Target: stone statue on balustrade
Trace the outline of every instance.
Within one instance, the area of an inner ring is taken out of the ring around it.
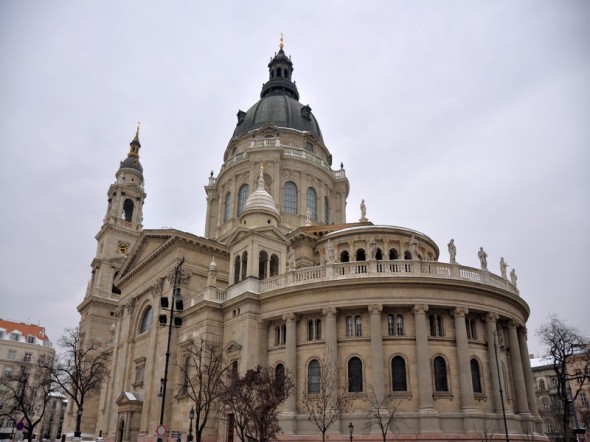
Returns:
[[[414,236],[412,234],[412,236],[409,243],[409,247],[412,255],[412,259],[414,260],[418,260],[418,243]]]
[[[359,220],[361,222],[367,222],[368,220],[366,217],[366,208],[365,201],[363,198],[360,205],[361,217]]]
[[[501,257],[500,262],[500,269],[502,278],[507,279],[507,268],[509,264],[504,260],[504,257]]]
[[[326,261],[329,265],[330,264],[335,262],[335,249],[333,244],[331,240],[328,240],[325,247],[326,257]]]
[[[487,270],[487,254],[483,249],[481,246],[478,252],[478,257],[480,261],[481,269],[483,270]]]
[[[454,239],[451,239],[449,243],[448,244],[448,250],[451,264],[455,264],[456,262],[456,247],[454,243]]]
[[[377,244],[374,238],[371,238],[368,245],[369,253],[369,259],[374,259],[376,258],[377,248]]]
[[[294,251],[292,247],[289,247],[288,252],[288,270],[292,271],[296,269],[296,264]]]
[[[511,282],[515,288],[516,286],[517,288],[517,277],[514,267],[510,272],[510,278]]]

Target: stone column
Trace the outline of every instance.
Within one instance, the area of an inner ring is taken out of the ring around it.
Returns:
[[[488,354],[488,362],[491,379],[491,390],[490,395],[492,398],[492,403],[494,411],[499,412],[502,410],[501,398],[499,392],[500,388],[499,377],[499,373],[497,367],[497,357],[496,350],[494,346],[497,338],[496,335],[498,315],[494,313],[490,313],[486,315]]]
[[[431,372],[431,367],[428,343],[427,326],[425,313],[428,311],[428,305],[418,304],[413,306],[413,310],[415,318],[416,338],[416,351],[418,372],[419,394],[419,410],[427,410],[433,408],[433,390]]]
[[[285,362],[286,368],[293,379],[294,384],[296,385],[296,375],[297,371],[296,358],[296,333],[297,315],[293,313],[288,313],[283,315],[283,320],[286,321],[286,334],[285,357]],[[296,391],[294,391],[287,399],[285,403],[285,412],[296,413],[296,406],[297,402]]]
[[[269,332],[270,322],[265,320],[258,320],[259,338],[259,348],[258,363],[265,368],[268,364],[268,350]]]
[[[461,406],[462,410],[475,410],[474,399],[473,386],[471,374],[467,333],[465,321],[465,317],[468,312],[467,307],[457,307],[454,311],[455,326],[457,351],[459,374],[461,402]]]
[[[337,369],[336,365],[338,360],[337,341],[337,320],[336,322],[337,309],[333,307],[326,307],[322,312],[325,317],[325,332],[326,336],[325,341],[325,363],[334,369]]]
[[[536,417],[539,413],[534,386],[534,381],[531,368],[527,342],[527,329],[524,327],[518,329],[518,337],[525,381],[529,409]]]
[[[512,376],[515,389],[516,403],[517,413],[530,413],[525,385],[525,381],[517,333],[517,323],[511,320],[508,325],[508,334]]]
[[[382,337],[382,330],[381,317],[382,305],[376,304],[371,304],[368,308],[370,315],[370,326],[371,348],[372,365],[373,369],[372,383],[377,400],[380,404],[385,396],[385,387],[383,346]]]

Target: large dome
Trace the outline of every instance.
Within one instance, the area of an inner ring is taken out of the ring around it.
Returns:
[[[252,130],[268,125],[272,125],[283,128],[288,128],[312,133],[317,138],[323,141],[319,126],[308,105],[304,105],[299,102],[299,94],[296,86],[292,79],[293,65],[290,58],[284,54],[282,43],[280,49],[271,60],[268,65],[269,71],[269,80],[263,85],[259,101],[246,112],[238,111],[238,122],[233,134],[234,138],[245,134]]]
[[[287,95],[270,95],[261,99],[248,110],[234,130],[233,137],[238,137],[250,131],[266,125],[271,125],[303,131],[310,132],[317,138],[323,141],[321,131],[318,123],[309,106],[304,105]]]

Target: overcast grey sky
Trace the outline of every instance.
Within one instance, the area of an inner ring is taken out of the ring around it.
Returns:
[[[360,199],[365,198],[368,218],[376,224],[389,224],[421,230],[439,243],[442,261],[448,261],[447,241],[454,237],[460,263],[478,268],[477,251],[481,245],[487,251],[490,270],[498,274],[501,255],[517,270],[520,292],[531,308],[529,331],[531,351],[540,352],[534,332],[550,312],[590,333],[587,284],[589,239],[590,139],[590,1],[215,1],[157,1],[43,2],[5,0],[0,3],[0,144],[2,155],[0,181],[3,190],[0,266],[0,317],[44,325],[52,342],[79,321],[76,306],[82,301],[96,250],[95,239],[107,207],[106,192],[134,134],[137,121],[141,121],[141,155],[148,197],[143,210],[146,229],[167,226],[203,235],[206,203],[203,188],[212,169],[217,175],[240,108],[245,111],[259,99],[260,87],[268,78],[267,63],[278,47],[280,32],[285,34],[285,51],[292,56],[301,102],[312,106],[336,165],[343,162],[351,184],[347,221],[358,221]]]

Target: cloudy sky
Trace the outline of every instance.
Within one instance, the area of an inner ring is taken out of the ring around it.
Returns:
[[[57,341],[64,328],[78,324],[77,306],[83,299],[96,247],[95,239],[107,207],[106,193],[121,160],[125,158],[138,121],[141,125],[141,155],[148,196],[144,209],[145,228],[171,227],[203,235],[206,203],[203,188],[212,169],[217,175],[240,108],[245,111],[258,99],[269,59],[278,48],[280,32],[285,34],[285,52],[291,55],[302,102],[312,106],[336,165],[343,163],[351,183],[347,214],[349,222],[358,220],[360,199],[365,198],[368,218],[375,223],[408,227],[424,232],[438,243],[442,261],[448,261],[447,241],[454,237],[460,263],[478,268],[477,251],[481,245],[488,252],[490,269],[498,274],[501,255],[517,270],[520,292],[531,308],[529,331],[531,352],[542,351],[533,332],[553,313],[590,335],[587,283],[590,205],[590,2],[586,1],[250,1],[157,1],[45,2],[7,0],[0,3],[0,131],[2,204],[0,262],[0,317],[44,325],[51,340]]]

